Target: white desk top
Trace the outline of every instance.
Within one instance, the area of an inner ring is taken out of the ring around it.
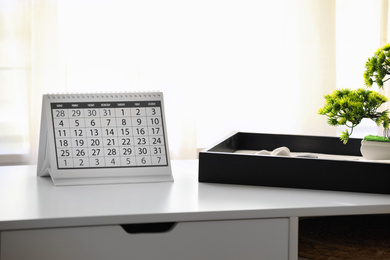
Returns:
[[[36,166],[22,166],[0,167],[0,231],[9,230],[56,227],[162,222],[262,218],[312,216],[360,214],[371,214],[390,213],[390,195],[337,192],[236,185],[198,183],[197,161],[172,161],[172,167],[175,183],[151,183],[55,187],[50,178],[36,177]]]

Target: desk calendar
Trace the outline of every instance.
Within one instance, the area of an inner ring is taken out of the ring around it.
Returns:
[[[74,95],[70,94],[43,95],[38,165],[38,176],[44,176],[50,175],[55,185],[98,184],[108,183],[172,181],[169,153],[164,115],[163,96],[161,92],[142,93],[83,94]]]

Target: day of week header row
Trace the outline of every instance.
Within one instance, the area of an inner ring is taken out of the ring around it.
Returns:
[[[62,103],[51,103],[51,108],[53,109],[57,109],[64,108],[62,109],[91,108],[111,108],[132,107],[161,107],[161,101],[136,101],[132,102],[80,102],[74,103],[70,102]]]

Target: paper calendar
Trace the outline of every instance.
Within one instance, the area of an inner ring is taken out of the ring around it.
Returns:
[[[103,184],[108,183],[154,182],[173,181],[171,170],[167,135],[164,114],[163,95],[160,91],[139,93],[73,94],[52,94],[43,96],[37,176],[45,176],[50,175],[55,185]]]

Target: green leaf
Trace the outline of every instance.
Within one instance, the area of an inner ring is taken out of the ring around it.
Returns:
[[[340,135],[341,142],[342,140],[345,145],[348,141],[350,136],[350,132],[349,134],[348,130],[345,130],[341,132],[341,137]]]
[[[386,60],[386,56],[383,52],[382,50],[377,56],[378,56],[377,61],[377,65],[380,66],[381,66],[384,61]]]

